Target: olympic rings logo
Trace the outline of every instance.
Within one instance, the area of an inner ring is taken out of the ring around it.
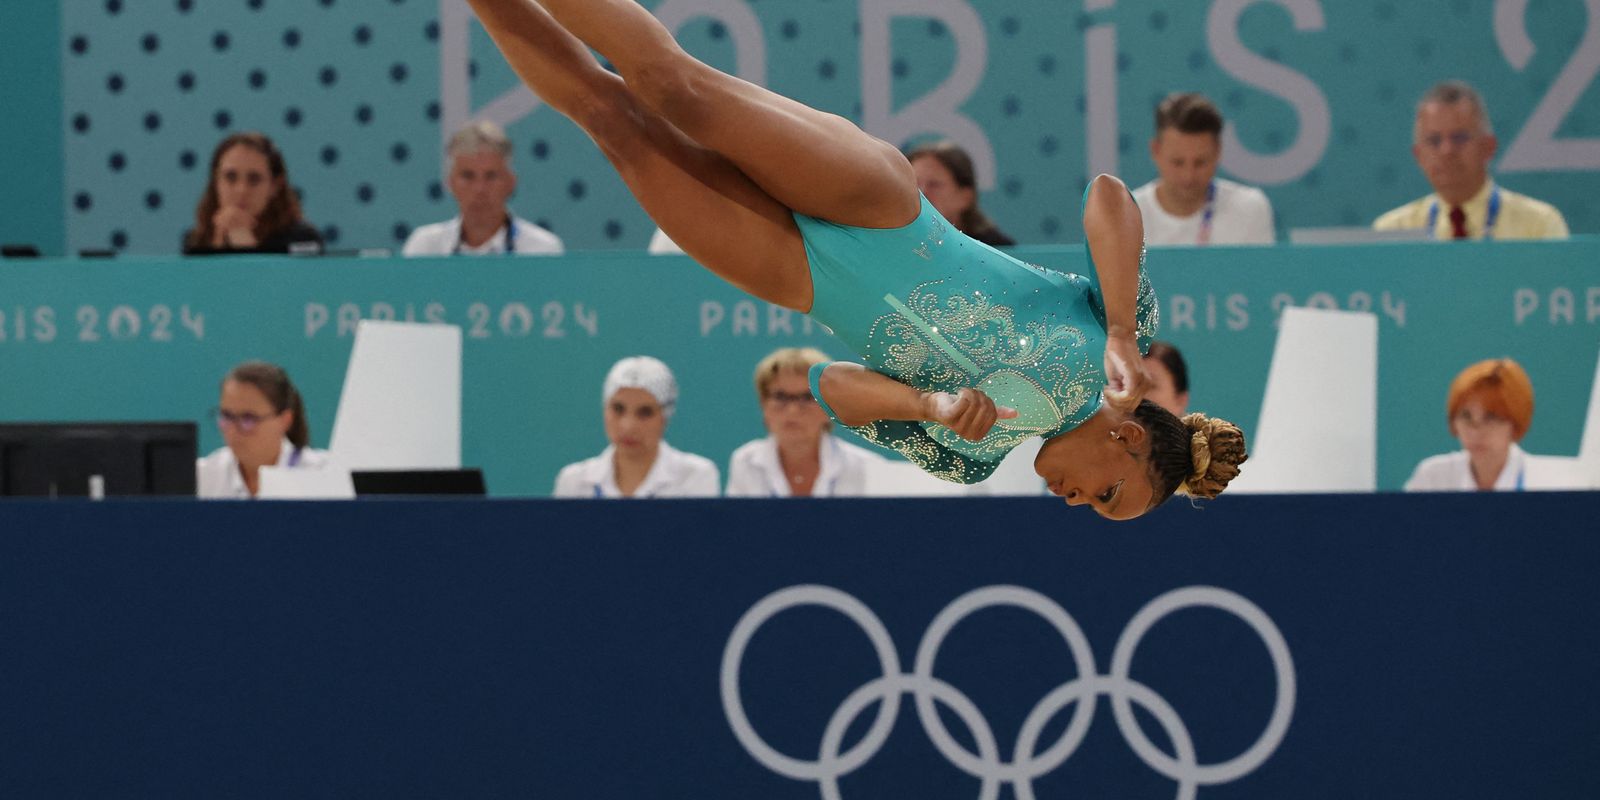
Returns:
[[[1285,737],[1293,712],[1296,690],[1295,668],[1284,636],[1262,610],[1244,597],[1218,587],[1194,586],[1169,591],[1148,603],[1131,619],[1114,648],[1109,674],[1097,675],[1093,652],[1076,621],[1050,598],[1027,588],[1000,585],[976,589],[954,600],[937,615],[922,638],[912,673],[902,675],[896,649],[888,630],[870,609],[850,594],[822,585],[798,585],[769,594],[746,612],[733,629],[723,655],[720,680],[724,711],[739,742],[758,762],[782,776],[818,783],[824,800],[840,799],[839,779],[864,765],[883,747],[897,717],[902,695],[911,694],[922,726],[939,751],[956,767],[981,780],[980,800],[995,800],[1002,784],[1011,784],[1017,800],[1034,800],[1032,781],[1055,770],[1073,754],[1087,735],[1100,695],[1109,698],[1121,736],[1147,766],[1177,783],[1179,800],[1193,800],[1199,786],[1227,783],[1248,774],[1269,758]],[[1269,651],[1276,678],[1276,700],[1266,728],[1252,746],[1232,759],[1214,764],[1198,764],[1187,726],[1161,695],[1130,677],[1131,662],[1141,639],[1156,622],[1177,610],[1208,606],[1235,614],[1258,634]],[[811,605],[833,609],[857,623],[874,648],[883,674],[853,691],[834,712],[823,733],[817,760],[803,760],[777,751],[758,735],[743,709],[739,684],[742,659],[753,634],[767,621],[784,610]],[[1010,762],[1002,759],[993,730],[976,706],[961,690],[934,676],[935,661],[946,636],[957,623],[980,609],[1006,605],[1032,612],[1053,626],[1070,648],[1078,676],[1054,688],[1038,702],[1022,724]],[[1176,753],[1167,755],[1148,738],[1135,719],[1132,706],[1136,703],[1159,721]],[[949,733],[934,703],[947,705],[969,730],[978,752],[970,752]],[[846,730],[872,703],[879,703],[877,716],[860,742],[840,753]],[[1038,738],[1054,716],[1073,703],[1077,705],[1062,735],[1040,753]]]

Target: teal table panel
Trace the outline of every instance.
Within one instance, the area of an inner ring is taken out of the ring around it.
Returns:
[[[678,374],[683,392],[668,441],[723,464],[735,446],[764,434],[750,376],[757,360],[778,346],[815,345],[841,359],[850,356],[829,333],[806,317],[756,302],[682,258],[603,253],[520,260],[242,258],[214,260],[149,259],[7,262],[0,270],[0,419],[206,419],[222,375],[238,361],[256,357],[284,364],[305,393],[314,445],[326,445],[357,319],[386,318],[449,322],[464,332],[463,460],[486,469],[494,495],[545,495],[560,467],[605,447],[598,396],[605,371],[619,357],[646,352],[664,359]],[[1179,344],[1192,363],[1193,407],[1255,427],[1281,308],[1292,304],[1375,311],[1380,319],[1379,478],[1381,488],[1398,488],[1418,459],[1455,448],[1443,420],[1449,378],[1474,359],[1509,355],[1527,366],[1537,390],[1537,414],[1525,444],[1532,453],[1575,455],[1600,340],[1600,240],[1553,243],[1153,250],[1147,263],[1161,299],[1162,336]],[[1067,270],[1082,269],[1081,246],[1019,250],[1030,261]],[[215,429],[204,427],[202,450],[221,446]]]

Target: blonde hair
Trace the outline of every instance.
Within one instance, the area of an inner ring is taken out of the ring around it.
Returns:
[[[1447,423],[1453,427],[1453,420],[1469,397],[1480,397],[1487,410],[1511,422],[1515,441],[1521,441],[1531,425],[1534,409],[1534,392],[1528,375],[1518,363],[1508,357],[1481,361],[1467,367],[1452,381],[1447,400]]]
[[[1153,491],[1151,507],[1158,505],[1174,494],[1203,499],[1214,499],[1239,472],[1239,466],[1248,458],[1245,437],[1239,428],[1226,420],[1211,418],[1199,413],[1192,413],[1180,418],[1149,400],[1142,400],[1134,412],[1134,419],[1146,429],[1150,439],[1149,473]]]
[[[815,348],[806,347],[802,348],[784,348],[774,351],[759,362],[755,369],[753,378],[758,400],[764,400],[772,383],[780,374],[787,373],[807,375],[813,365],[831,360],[826,354]]]
[[[1183,417],[1181,422],[1190,433],[1190,473],[1179,485],[1176,492],[1185,496],[1211,500],[1219,495],[1240,471],[1240,465],[1247,460],[1247,450],[1243,433],[1238,427],[1225,420],[1207,417],[1199,413],[1192,413]]]

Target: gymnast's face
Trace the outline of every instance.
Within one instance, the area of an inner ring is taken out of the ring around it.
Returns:
[[[1044,478],[1052,493],[1063,498],[1067,504],[1074,506],[1087,505],[1107,519],[1128,520],[1143,515],[1148,509],[1155,494],[1148,472],[1149,440],[1144,427],[1131,420],[1125,420],[1108,426],[1087,424],[1046,441],[1035,460],[1035,471]]]
[[[624,388],[616,391],[605,404],[604,421],[607,438],[618,452],[630,455],[647,455],[655,452],[664,435],[666,416],[659,402],[647,391],[637,388]]]

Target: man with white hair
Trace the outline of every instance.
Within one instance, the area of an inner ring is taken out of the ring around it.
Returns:
[[[402,249],[405,256],[425,256],[502,254],[506,255],[561,254],[564,250],[561,240],[548,230],[515,216],[508,208],[507,201],[515,189],[517,179],[510,163],[512,146],[504,131],[493,122],[479,121],[470,124],[455,133],[448,143],[446,153],[449,166],[447,184],[459,207],[460,215],[448,221],[421,226],[411,233]]]
[[[720,472],[714,463],[703,457],[677,450],[664,442],[664,430],[674,411],[678,392],[675,377],[664,363],[647,355],[624,358],[614,365],[605,379],[602,396],[605,432],[610,444],[600,455],[563,467],[557,478],[553,496],[563,498],[593,498],[714,497],[720,494]]]
[[[1485,103],[1477,91],[1462,81],[1448,81],[1436,85],[1425,94],[1417,105],[1412,152],[1420,169],[1433,188],[1434,193],[1383,214],[1372,224],[1375,230],[1426,230],[1431,239],[1561,239],[1569,236],[1567,224],[1559,211],[1549,204],[1505,189],[1490,177],[1489,166],[1498,148]]]

